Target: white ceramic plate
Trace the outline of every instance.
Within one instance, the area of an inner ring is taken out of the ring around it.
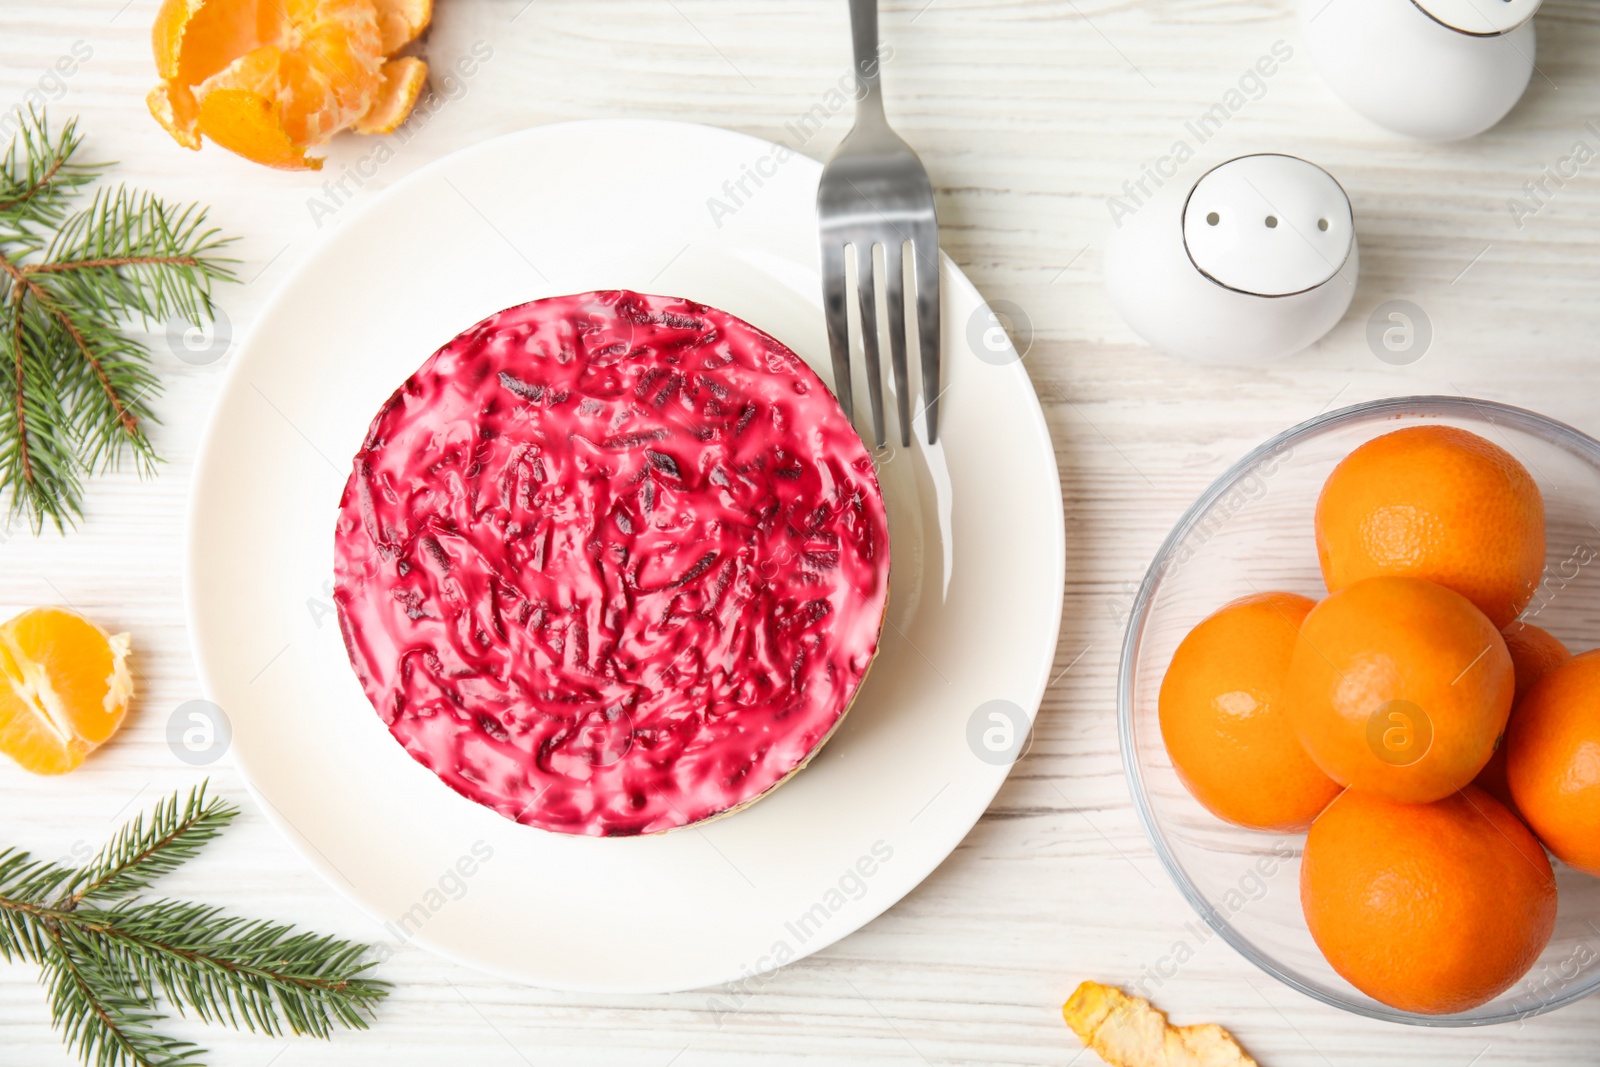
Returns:
[[[401,938],[488,972],[545,986],[587,991],[667,991],[716,985],[804,956],[854,931],[906,895],[952,851],[986,808],[1008,771],[1005,723],[983,705],[1007,700],[1030,721],[1047,681],[1061,611],[1064,536],[1057,468],[1046,427],[1022,363],[996,347],[989,309],[954,264],[943,261],[944,392],[940,444],[880,452],[893,555],[890,609],[880,654],[845,723],[810,766],[773,795],[732,817],[661,836],[606,840],[565,837],[514,824],[454,793],[391,740],[350,670],[329,599],[336,506],[354,453],[379,405],[436,348],[489,313],[541,296],[617,287],[691,298],[735,313],[786,342],[831,382],[820,300],[814,197],[821,166],[761,140],[712,128],[664,122],[583,122],[527,130],[448,157],[397,184],[340,226],[273,298],[234,357],[199,458],[190,504],[186,590],[190,628],[207,694],[231,719],[233,757],[265,812],[329,880]]]

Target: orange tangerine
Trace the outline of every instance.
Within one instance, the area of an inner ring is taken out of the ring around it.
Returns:
[[[1520,702],[1539,680],[1556,667],[1573,657],[1565,644],[1545,630],[1530,623],[1516,621],[1502,631],[1513,665],[1515,678],[1514,705]]]
[[[1282,690],[1300,624],[1316,602],[1291,593],[1271,592],[1236,599],[1198,624],[1179,645],[1164,677],[1159,697],[1159,716],[1164,742],[1180,779],[1201,804],[1220,818],[1251,828],[1282,831],[1303,830],[1340,789],[1304,752],[1283,705]]]
[[[1512,986],[1532,966],[1553,933],[1558,894],[1550,862],[1529,830],[1497,800],[1470,786],[1430,804],[1405,804],[1351,788],[1319,814],[1307,837],[1301,870],[1301,901],[1311,935],[1335,971],[1371,997],[1402,1010],[1431,1014],[1461,1012],[1486,1002]]]
[[[1501,634],[1467,598],[1441,585],[1409,577],[1379,577],[1362,580],[1329,595],[1304,618],[1284,689],[1289,716],[1311,759],[1336,782],[1403,801],[1420,804],[1444,798],[1472,781],[1490,758],[1510,712],[1514,686],[1512,662]]]
[[[1326,587],[1334,593],[1361,579],[1383,575],[1419,578],[1439,583],[1466,596],[1500,628],[1509,625],[1529,603],[1541,579],[1545,558],[1545,517],[1541,491],[1527,470],[1505,449],[1471,432],[1446,425],[1421,425],[1398,430],[1363,444],[1341,461],[1327,479],[1316,506],[1314,531]]]
[[[25,611],[0,628],[0,750],[26,769],[39,774],[60,774],[77,768],[90,752],[109,739],[121,725],[133,694],[133,681],[127,662],[130,648],[128,634],[110,636],[84,616],[64,608],[49,607]]]
[[[1507,728],[1508,734],[1522,699],[1542,677],[1571,657],[1571,653],[1562,642],[1541,628],[1519,620],[1502,631],[1513,664],[1515,684],[1513,708]],[[1510,793],[1506,770],[1506,744],[1503,736],[1490,759],[1473,783],[1491,794],[1515,813],[1520,814]]]
[[[1550,851],[1572,867],[1600,877],[1600,649],[1574,656],[1545,675],[1521,702],[1508,730],[1505,744],[1507,780],[1517,808],[1528,825]]]

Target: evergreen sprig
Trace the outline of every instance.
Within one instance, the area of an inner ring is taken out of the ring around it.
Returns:
[[[212,284],[233,277],[228,260],[218,254],[230,241],[206,225],[206,211],[194,205],[174,207],[153,196],[120,186],[99,189],[84,207],[79,194],[102,176],[105,167],[77,160],[82,141],[74,119],[53,134],[45,114],[28,111],[0,160],[0,487],[9,492],[12,517],[26,514],[36,532],[48,521],[61,530],[82,515],[84,477],[117,468],[127,458],[142,475],[158,461],[144,428],[159,388],[146,347],[123,332],[135,320],[147,329],[176,317],[196,324],[213,318]]]
[[[238,809],[207,795],[204,783],[182,798],[176,793],[122,827],[89,863],[78,869],[37,861],[14,849],[0,849],[0,959],[37,963],[50,1000],[53,1021],[65,1043],[91,1067],[200,1067],[201,1048],[158,1032],[163,1003],[205,1021],[275,1035],[290,1033],[327,1038],[339,1027],[364,1029],[389,984],[366,977],[365,946],[276,923],[230,916],[213,907],[173,900],[146,901],[135,895],[191,858],[228,826]]]

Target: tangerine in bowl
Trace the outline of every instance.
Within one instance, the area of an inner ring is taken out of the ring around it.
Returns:
[[[1600,777],[1576,799],[1560,784],[1590,740],[1600,748],[1600,716],[1591,731],[1578,709],[1600,696],[1600,671],[1564,657],[1600,646],[1600,442],[1553,419],[1502,404],[1461,397],[1408,397],[1365,403],[1320,416],[1270,439],[1230,468],[1183,515],[1156,555],[1130,607],[1118,685],[1120,743],[1133,801],[1158,856],[1183,896],[1212,930],[1263,971],[1313,998],[1366,1017],[1424,1026],[1471,1026],[1511,1021],[1553,1010],[1600,988],[1600,875],[1568,837],[1586,841],[1587,818],[1600,819]],[[1173,976],[1154,962],[1138,975],[1148,996]]]

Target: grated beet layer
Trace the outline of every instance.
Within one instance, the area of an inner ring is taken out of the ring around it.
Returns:
[[[557,832],[602,836],[658,832],[704,820],[757,798],[803,764],[845,713],[876,652],[888,588],[889,550],[884,506],[870,456],[829,390],[793,351],[733,315],[683,300],[612,291],[541,300],[508,309],[470,328],[427,360],[377,413],[344,490],[336,534],[336,604],[349,657],[368,697],[398,742],[454,790],[519,822]]]

